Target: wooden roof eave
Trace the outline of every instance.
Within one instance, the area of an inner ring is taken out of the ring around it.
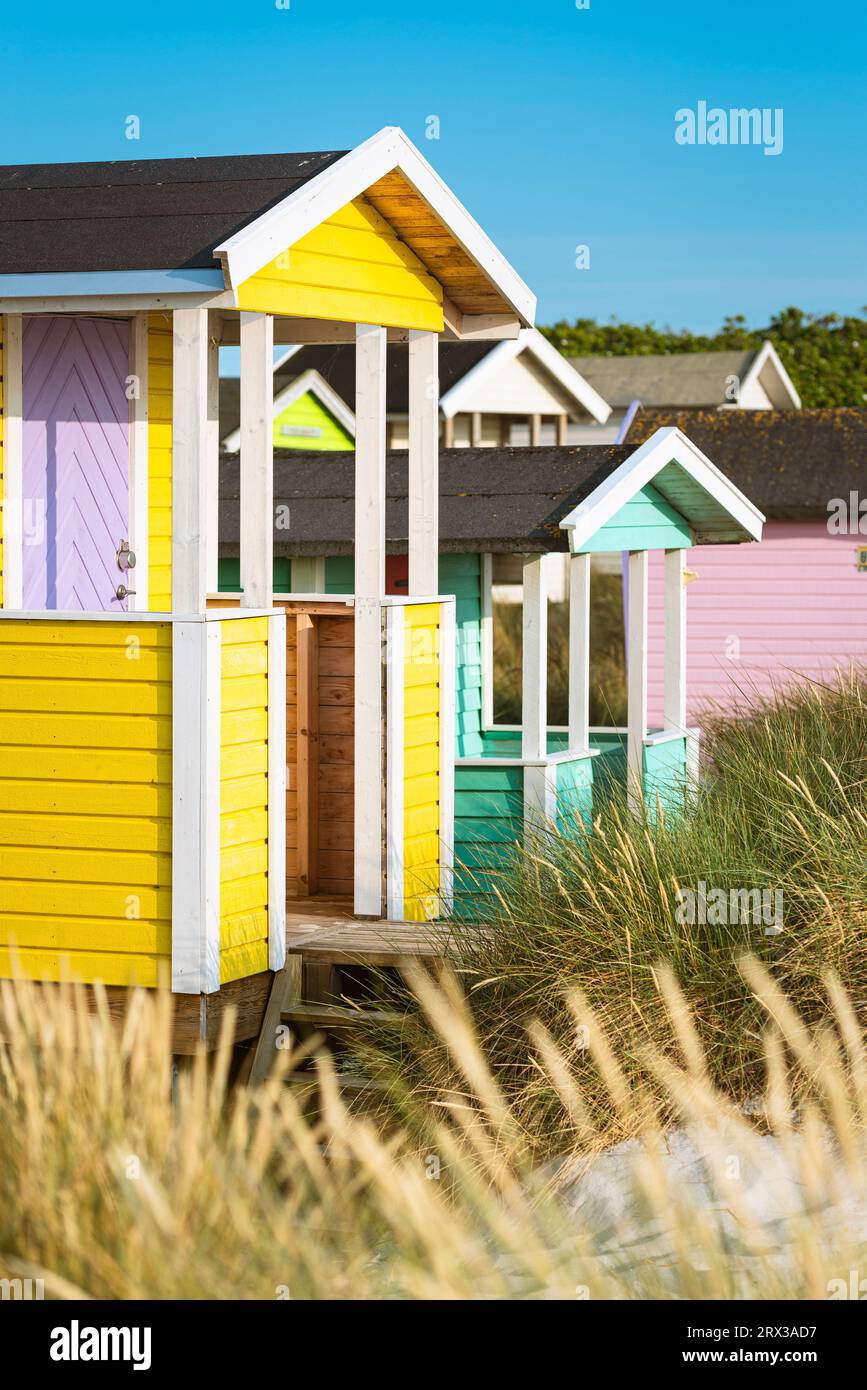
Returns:
[[[445,335],[463,339],[512,337],[535,321],[535,296],[399,127],[387,127],[325,169],[216,247],[214,252],[236,306],[239,286],[282,252],[363,193],[443,287]],[[422,208],[449,240],[438,249],[422,234],[431,227],[413,232],[402,223],[397,205],[401,196],[395,178],[410,191],[415,212]]]
[[[748,542],[761,540],[765,515],[680,431],[672,426],[658,430],[559,522],[560,526],[568,535],[570,551],[576,553],[649,482],[685,519],[693,529],[695,544]],[[687,487],[675,488],[674,479],[686,480]]]

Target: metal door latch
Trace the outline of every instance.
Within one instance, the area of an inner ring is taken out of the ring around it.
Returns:
[[[118,568],[122,571],[126,572],[136,567],[136,557],[135,553],[131,551],[129,541],[122,538],[119,542],[116,557]]]
[[[116,593],[116,598],[122,601],[131,595],[134,595],[136,591],[129,589],[122,583],[117,586]]]

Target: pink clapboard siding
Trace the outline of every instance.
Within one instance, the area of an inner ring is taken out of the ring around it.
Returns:
[[[823,678],[854,663],[867,664],[867,574],[856,570],[859,537],[829,535],[823,517],[804,521],[768,521],[762,543],[736,546],[705,546],[688,551],[687,567],[699,575],[687,588],[687,689],[689,722],[700,723],[702,714],[712,703],[733,710],[745,704],[751,690],[767,694],[800,676]],[[657,552],[650,556],[649,627],[649,726],[662,725],[664,623],[662,554]]]
[[[129,469],[127,375],[129,370],[128,323],[121,321],[53,316],[26,317],[23,341],[23,409],[24,605],[27,609],[121,611],[127,604],[115,596],[122,575],[116,559],[119,542],[129,536]]]

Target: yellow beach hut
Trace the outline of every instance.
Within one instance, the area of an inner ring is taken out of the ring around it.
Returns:
[[[411,852],[425,859],[425,836],[439,845],[433,891],[448,891],[454,682],[437,664],[453,648],[454,600],[438,594],[438,341],[513,338],[534,320],[534,296],[401,130],[387,127],[353,151],[0,168],[0,362],[2,366],[2,609],[0,613],[0,977],[16,970],[49,982],[70,974],[114,988],[170,982],[191,1033],[209,1037],[216,1014],[204,1001],[234,999],[254,1014],[285,954],[287,811],[286,712],[293,644],[315,640],[317,612],[297,597],[290,613],[273,603],[273,344],[354,342],[356,350],[354,632],[346,683],[354,726],[351,903],[357,916],[383,916],[390,865],[412,870],[405,819],[388,824],[382,791],[385,760],[405,755],[395,721],[420,700],[430,769],[426,828]],[[385,369],[388,343],[405,343],[409,364],[409,585],[399,600],[385,595]],[[218,349],[240,343],[240,605],[218,600]],[[406,684],[383,697],[384,662],[428,643],[430,666],[405,660]]]

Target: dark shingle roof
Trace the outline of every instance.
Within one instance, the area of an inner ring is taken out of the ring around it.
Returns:
[[[440,548],[452,552],[537,553],[569,549],[566,535],[558,522],[635,450],[622,446],[606,445],[576,448],[456,449],[440,454]],[[313,453],[280,450],[274,459],[275,554],[284,556],[352,553],[354,543],[354,453]],[[407,451],[394,451],[387,458],[387,541],[390,552],[405,552],[407,531]],[[239,539],[238,455],[224,455],[220,467],[220,553],[237,556]],[[281,505],[289,508],[288,527],[278,510]]]
[[[105,271],[113,270],[218,268],[212,254],[215,246],[340,158],[344,152],[325,152],[60,164],[0,166],[0,274]]]
[[[719,411],[679,411],[639,410],[626,438],[631,451],[662,426],[676,426],[713,461],[768,518],[795,519],[828,515],[828,500],[847,497],[851,489],[867,496],[867,409],[831,408],[823,409],[770,411],[727,410]]]
[[[601,395],[614,408],[626,407],[636,398],[649,407],[685,408],[718,406],[725,403],[728,379],[735,376],[743,381],[756,355],[757,349],[692,353],[569,357],[569,362]]]

